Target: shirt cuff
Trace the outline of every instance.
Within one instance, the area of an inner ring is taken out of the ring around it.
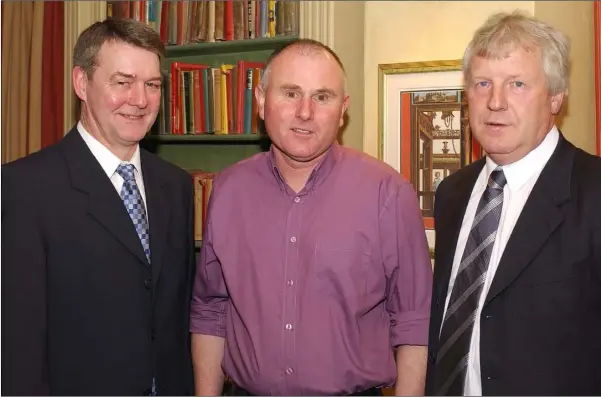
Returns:
[[[217,308],[217,311],[213,308],[208,308],[204,305],[200,305],[204,307],[201,307],[193,304],[191,308],[190,323],[190,332],[199,334],[215,336],[224,338],[226,333],[225,320],[225,314],[222,309],[222,307]],[[218,306],[224,306],[222,303]]]
[[[403,345],[426,346],[428,345],[429,324],[430,316],[430,310],[406,312],[397,315],[392,319],[391,330],[391,340],[393,348]]]

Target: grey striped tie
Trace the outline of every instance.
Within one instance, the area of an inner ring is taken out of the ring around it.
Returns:
[[[440,342],[436,362],[437,370],[436,385],[437,395],[463,395],[470,342],[477,309],[497,232],[503,204],[503,191],[506,181],[503,171],[499,169],[495,169],[490,176],[487,187],[480,200],[472,226],[460,264],[446,311],[440,336]]]

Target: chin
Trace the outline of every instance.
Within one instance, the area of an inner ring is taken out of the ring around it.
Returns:
[[[127,131],[123,131],[120,135],[123,140],[131,142],[136,141],[136,142],[141,140],[147,135],[148,131],[146,128],[137,128],[135,129],[128,129]]]

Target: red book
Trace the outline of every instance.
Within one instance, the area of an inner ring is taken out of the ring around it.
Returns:
[[[171,85],[172,93],[171,91],[172,103],[172,133],[178,135],[183,134],[185,129],[184,126],[184,121],[182,115],[182,99],[180,93],[180,70],[190,71],[199,70],[210,68],[210,66],[202,64],[196,64],[174,61],[171,65],[172,84]],[[204,95],[200,95],[204,98]],[[204,100],[202,102],[204,105]]]
[[[233,4],[233,0],[225,0],[224,25],[224,37],[226,41],[233,40],[234,38],[234,25]]]

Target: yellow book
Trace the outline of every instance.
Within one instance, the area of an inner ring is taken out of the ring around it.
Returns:
[[[230,64],[222,64],[220,68],[221,68],[221,76],[220,74],[221,85],[220,89],[221,95],[221,125],[222,127],[219,133],[224,134],[228,134],[232,131],[229,131],[228,124],[229,113],[233,110],[229,109],[228,102],[228,90],[231,90],[231,87],[228,87],[226,75],[233,69],[234,65]]]
[[[274,0],[269,0],[268,3],[268,37],[275,37],[276,35],[276,22],[275,7],[276,1]]]

